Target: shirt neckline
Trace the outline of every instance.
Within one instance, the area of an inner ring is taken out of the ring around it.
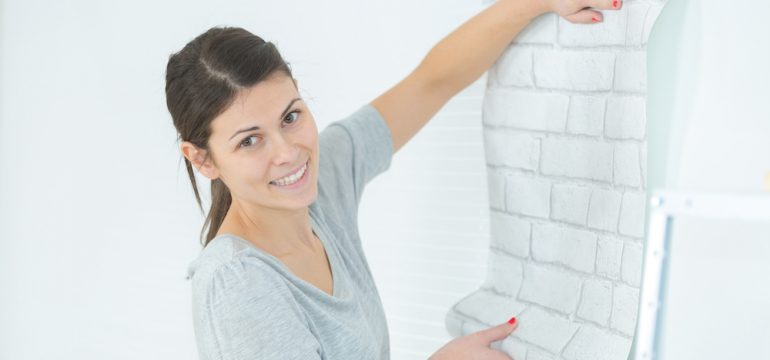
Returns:
[[[339,267],[337,260],[337,254],[327,240],[326,233],[320,223],[316,219],[311,209],[310,214],[312,231],[319,239],[323,246],[329,262],[333,285],[332,294],[325,292],[313,284],[298,276],[287,266],[281,260],[269,253],[255,246],[249,241],[229,232],[221,234],[220,236],[229,236],[245,243],[250,248],[268,260],[273,262],[283,269],[291,278],[296,280],[317,292],[332,298],[340,299],[341,284],[340,283],[341,276],[337,276]]]

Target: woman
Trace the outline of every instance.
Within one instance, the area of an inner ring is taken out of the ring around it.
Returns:
[[[211,28],[169,58],[166,80],[167,104],[182,142],[180,146],[196,198],[201,203],[192,167],[211,180],[212,205],[204,224],[204,249],[189,269],[193,287],[194,328],[201,359],[389,359],[387,324],[381,302],[362,249],[357,228],[357,207],[365,185],[378,174],[389,168],[391,157],[453,96],[475,80],[495,61],[520,30],[536,16],[553,11],[575,23],[600,22],[601,12],[585,8],[620,9],[618,0],[498,0],[438,43],[411,74],[380,96],[340,121],[334,122],[320,133],[308,108],[299,95],[296,80],[274,45],[240,28]],[[431,356],[435,359],[508,359],[504,353],[490,348],[490,343],[505,338],[516,326],[514,317],[506,323],[451,341]]]

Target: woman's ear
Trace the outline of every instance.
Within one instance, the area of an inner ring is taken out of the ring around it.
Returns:
[[[219,172],[209,155],[208,151],[199,148],[190,142],[188,141],[183,141],[180,145],[180,150],[186,159],[203,175],[211,180],[213,180],[219,177]]]

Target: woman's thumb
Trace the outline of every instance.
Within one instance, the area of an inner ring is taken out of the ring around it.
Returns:
[[[488,345],[496,341],[501,340],[505,338],[517,327],[518,323],[517,319],[513,316],[508,322],[495,326],[485,330],[479,331],[478,334],[484,343]]]

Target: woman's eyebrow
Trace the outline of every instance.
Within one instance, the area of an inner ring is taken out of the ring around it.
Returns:
[[[258,126],[254,126],[249,128],[239,130],[231,136],[232,137],[228,139],[229,142],[233,138],[240,133],[256,130],[258,130],[261,128]],[[296,101],[301,100],[301,98],[295,98],[291,100],[287,106],[283,111],[279,119],[282,119],[287,113],[291,107]]]

